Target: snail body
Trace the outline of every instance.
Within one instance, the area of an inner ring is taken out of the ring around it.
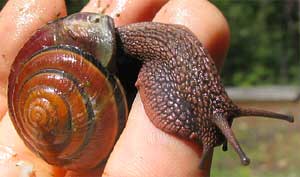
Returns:
[[[116,68],[116,53],[124,53],[143,62],[136,84],[141,96],[146,113],[155,126],[164,131],[188,140],[197,142],[202,145],[204,152],[200,164],[201,168],[208,154],[215,147],[223,144],[226,150],[227,140],[239,154],[242,164],[246,165],[250,162],[241,148],[230,128],[235,117],[252,115],[269,117],[286,120],[292,122],[293,117],[264,111],[240,108],[233,103],[226,93],[214,62],[193,33],[183,26],[149,22],[139,23],[115,28],[110,17],[89,13],[78,13],[61,20],[50,23],[35,33],[19,53],[12,67],[9,81],[9,108],[11,117],[16,128],[26,145],[51,164],[63,166],[70,169],[85,169],[94,167],[105,160],[109,154],[126,121],[127,113],[127,105],[122,86],[114,75]],[[82,117],[78,121],[70,115],[80,115],[85,113],[89,118],[82,123]],[[87,149],[97,150],[98,155],[92,156],[94,152]],[[66,64],[67,70],[62,70],[63,63]],[[75,106],[74,111],[66,106]],[[79,112],[79,107],[87,108]],[[85,101],[78,103],[79,98]],[[89,156],[93,157],[90,164]],[[104,114],[98,111],[104,109]],[[48,61],[51,65],[43,64]],[[76,100],[71,103],[68,99]],[[75,143],[71,140],[74,135]],[[79,80],[75,76],[79,73]],[[77,135],[76,132],[85,132]],[[49,76],[48,71],[54,75]],[[85,161],[83,165],[78,162]],[[76,122],[75,131],[73,126]],[[76,133],[69,135],[65,133]],[[40,140],[34,143],[35,139]],[[63,115],[60,119],[58,115]],[[55,86],[60,84],[64,86]],[[42,106],[46,106],[45,110]]]

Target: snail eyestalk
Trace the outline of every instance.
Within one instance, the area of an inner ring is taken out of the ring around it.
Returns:
[[[213,119],[213,121],[215,124],[221,131],[226,138],[228,142],[229,142],[240,157],[241,163],[246,166],[247,165],[250,163],[250,160],[246,155],[240,146],[226,119],[225,119],[223,115],[218,114],[217,113]]]
[[[204,168],[205,170],[205,165],[209,157],[213,152],[213,147],[208,147],[204,145],[203,148],[202,155],[199,165],[199,169],[203,170]]]
[[[239,112],[238,110],[237,115],[235,118],[246,116],[257,116],[261,117],[270,118],[276,119],[283,120],[290,122],[294,122],[294,117],[290,115],[286,115],[272,112],[268,111],[249,108],[239,108]]]

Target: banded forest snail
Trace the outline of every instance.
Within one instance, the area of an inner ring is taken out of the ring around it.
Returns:
[[[95,167],[106,160],[121,132],[125,125],[128,113],[128,106],[124,90],[120,82],[115,76],[118,70],[116,53],[124,53],[143,62],[136,84],[139,90],[146,113],[155,126],[167,132],[188,140],[197,142],[203,146],[203,155],[199,166],[202,167],[207,155],[216,146],[223,145],[223,149],[227,150],[227,140],[241,157],[242,164],[247,165],[249,161],[236,139],[230,128],[235,117],[252,115],[276,118],[292,122],[294,117],[265,111],[240,108],[235,105],[226,94],[217,70],[212,59],[196,37],[186,28],[182,26],[150,22],[139,23],[115,28],[113,21],[110,17],[92,13],[78,13],[50,23],[38,30],[21,49],[12,66],[9,78],[8,95],[8,102],[11,119],[17,131],[27,146],[34,152],[51,164],[64,167],[73,170],[83,170]]]

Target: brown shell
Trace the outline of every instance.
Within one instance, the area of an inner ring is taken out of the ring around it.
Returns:
[[[22,139],[29,148],[44,159],[51,164],[64,167],[70,169],[80,170],[94,167],[106,160],[123,128],[124,128],[128,112],[126,100],[123,89],[117,78],[116,78],[99,62],[106,63],[101,60],[111,61],[113,53],[104,55],[98,52],[96,59],[93,55],[98,51],[94,50],[101,45],[94,43],[83,49],[75,47],[79,41],[89,42],[87,40],[71,38],[67,38],[66,43],[59,39],[64,30],[56,31],[57,25],[65,23],[60,21],[48,25],[38,31],[25,45],[18,55],[12,66],[11,72],[9,77],[8,96],[8,100],[10,115],[13,123]],[[115,43],[110,40],[115,38],[109,35],[102,37],[109,43]],[[107,49],[103,49],[104,53],[108,49],[108,53],[114,50],[110,45]],[[56,37],[51,37],[55,33]]]

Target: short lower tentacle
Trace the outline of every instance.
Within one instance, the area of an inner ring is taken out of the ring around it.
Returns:
[[[210,159],[209,158],[210,155],[213,151],[213,147],[210,147],[206,145],[203,145],[203,149],[201,159],[199,165],[199,169],[204,169],[205,167],[206,162]]]
[[[241,163],[244,165],[248,165],[250,162],[250,160],[246,155],[240,146],[231,129],[227,121],[222,114],[216,114],[214,118],[213,117],[213,121],[217,127],[221,130],[223,134],[226,138],[228,142],[232,145],[234,149],[238,154],[240,157]]]
[[[223,144],[222,149],[223,151],[227,151],[228,149],[228,143],[226,139],[225,142]]]

